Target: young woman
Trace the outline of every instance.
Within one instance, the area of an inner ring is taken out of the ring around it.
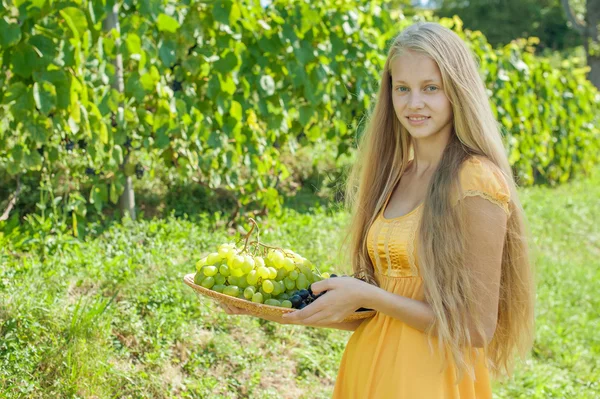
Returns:
[[[347,199],[352,215],[348,242],[354,271],[372,284],[350,277],[333,278],[312,284],[313,293],[328,292],[311,305],[274,321],[297,324],[355,330],[346,347],[334,392],[334,398],[378,399],[491,398],[491,377],[510,373],[515,350],[525,355],[531,347],[533,337],[534,287],[528,245],[525,219],[496,121],[475,61],[466,44],[452,31],[434,23],[418,23],[401,32],[391,45],[383,73],[377,101],[359,146],[359,155],[347,186]],[[339,323],[361,306],[378,311],[374,318],[350,323]],[[244,311],[225,307],[227,312],[239,314]]]

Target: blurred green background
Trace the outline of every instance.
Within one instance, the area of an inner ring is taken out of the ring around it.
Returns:
[[[290,327],[247,318],[232,318],[215,311],[214,303],[199,301],[180,279],[194,270],[195,261],[221,243],[236,239],[249,228],[248,217],[258,220],[264,240],[292,248],[325,270],[348,271],[335,256],[348,215],[342,205],[344,184],[366,117],[375,98],[388,44],[395,34],[416,21],[437,21],[462,36],[477,57],[493,111],[502,126],[502,138],[532,226],[540,271],[536,344],[529,360],[520,366],[514,379],[494,386],[497,397],[590,398],[599,390],[598,300],[592,295],[599,290],[598,171],[600,148],[600,0],[345,1],[172,0],[88,1],[0,1],[0,393],[9,398],[268,397],[329,397],[348,333]]]

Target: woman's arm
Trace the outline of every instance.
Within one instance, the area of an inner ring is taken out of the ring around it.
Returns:
[[[476,315],[483,324],[485,336],[481,337],[476,331],[471,321],[468,326],[471,333],[471,346],[476,347],[483,347],[485,343],[490,342],[495,332],[497,320],[502,253],[506,230],[507,217],[502,208],[480,197],[470,197],[463,200],[468,203],[467,222],[467,246],[465,256],[465,266],[471,270],[473,277],[473,296],[478,302]],[[312,290],[315,295],[327,290],[327,293],[305,308],[285,315],[286,320],[301,323],[328,323],[338,321],[361,307],[367,307],[397,319],[424,333],[435,320],[432,306],[425,302],[398,295],[350,277],[336,277],[313,283]]]
[[[476,331],[474,323],[470,322],[471,339],[473,347],[483,347],[484,343],[490,342],[496,329],[498,308],[500,279],[503,247],[506,232],[507,216],[501,207],[485,199],[478,197],[470,197],[465,199],[467,212],[466,230],[467,246],[465,256],[465,265],[471,270],[474,277],[473,281],[474,297],[478,302],[478,316],[482,323],[485,333],[485,337],[481,337]],[[365,306],[376,310],[398,319],[416,329],[424,332],[434,321],[434,312],[428,303],[393,294],[381,289],[374,287],[364,298]]]
[[[400,320],[413,328],[425,333],[428,327],[435,321],[433,310],[430,305],[425,302],[394,294],[381,289],[377,289],[370,298],[365,301],[366,306]],[[471,325],[471,345],[474,347],[484,347],[484,342],[481,336],[476,332],[475,328]],[[492,339],[493,332],[486,337],[487,343]],[[435,335],[435,327],[433,332]]]
[[[342,330],[351,331],[355,331],[362,323],[366,319],[357,320],[346,322],[323,324],[324,325],[318,324],[312,325],[308,324],[292,323],[288,323],[287,321],[283,321],[284,324],[291,324],[304,325],[309,327],[326,328],[338,329]]]
[[[365,295],[363,300],[366,307],[400,320],[415,329],[424,332],[435,320],[433,311],[431,307],[428,303],[392,293],[371,285],[372,288]]]
[[[219,303],[219,306],[223,308],[227,314],[236,315],[248,315],[261,318],[270,321],[282,324],[298,325],[302,325],[310,327],[340,329],[340,330],[355,331],[362,323],[365,319],[356,320],[348,322],[330,323],[313,323],[305,324],[307,323],[289,321],[280,317],[255,314],[240,308],[230,305]]]
[[[349,331],[355,331],[362,323],[364,319],[347,322],[320,323],[305,323],[301,321],[296,322],[287,320],[281,317],[259,315],[248,313],[250,315],[261,318],[278,323],[282,324],[293,325],[301,325],[309,327],[322,328],[327,328],[344,330]]]

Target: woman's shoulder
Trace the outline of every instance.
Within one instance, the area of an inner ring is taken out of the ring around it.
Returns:
[[[510,191],[509,186],[502,170],[487,157],[479,155],[472,155],[464,161],[460,168],[459,174],[460,192],[459,198],[463,198],[469,196],[480,196],[491,200],[505,207],[510,200]]]
[[[464,181],[476,181],[485,178],[490,178],[506,185],[506,179],[501,169],[487,157],[480,155],[471,155],[461,164],[459,172],[459,178],[461,179],[461,183]]]

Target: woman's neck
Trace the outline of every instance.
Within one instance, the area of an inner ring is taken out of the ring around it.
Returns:
[[[449,133],[444,134],[441,132],[435,135],[421,139],[413,139],[413,146],[414,158],[410,168],[410,172],[418,177],[421,176],[425,176],[434,172],[440,162],[450,137]]]

